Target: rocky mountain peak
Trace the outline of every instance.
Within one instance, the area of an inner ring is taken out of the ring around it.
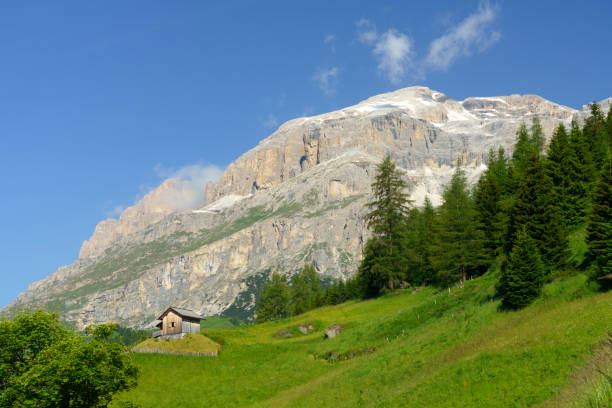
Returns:
[[[581,121],[588,115],[588,110],[575,110],[534,95],[472,97],[459,101],[426,87],[410,87],[372,97],[346,108],[316,116],[291,120],[228,166],[218,180],[204,185],[175,178],[167,180],[123,212],[119,218],[102,221],[82,247],[79,259],[42,280],[34,283],[9,306],[49,305],[64,311],[64,317],[82,327],[92,323],[114,321],[137,327],[146,326],[149,318],[169,304],[181,305],[204,315],[223,313],[244,317],[251,316],[258,287],[272,271],[291,274],[307,262],[313,264],[318,272],[332,278],[348,277],[356,270],[368,233],[363,217],[377,163],[386,155],[390,155],[402,172],[409,186],[407,192],[418,206],[427,195],[435,205],[440,203],[443,189],[452,176],[457,159],[461,159],[470,183],[474,184],[486,166],[488,150],[503,147],[511,154],[519,126],[538,116],[548,138],[559,123],[569,124],[574,119]],[[605,112],[611,104],[609,99],[601,104]]]

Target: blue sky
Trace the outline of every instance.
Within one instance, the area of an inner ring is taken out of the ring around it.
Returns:
[[[198,180],[214,175],[288,119],[321,113],[353,104],[370,96],[410,85],[425,85],[458,99],[516,93],[536,94],[576,109],[589,102],[612,96],[611,72],[612,8],[609,1],[572,2],[544,1],[455,2],[363,1],[226,1],[5,2],[0,8],[0,170],[3,174],[0,239],[3,284],[0,288],[0,306],[7,304],[32,282],[75,260],[82,241],[90,236],[98,221],[117,214],[167,177],[178,174]]]

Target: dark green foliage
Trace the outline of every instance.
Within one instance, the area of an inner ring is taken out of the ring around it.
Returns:
[[[346,286],[343,280],[337,278],[333,283],[325,292],[325,303],[331,305],[336,305],[344,302],[349,299],[349,297],[346,290]]]
[[[86,337],[64,328],[58,319],[57,314],[40,311],[27,311],[17,315],[14,320],[0,322],[0,407],[106,407],[115,392],[132,388],[136,383],[137,371],[123,346],[108,340],[115,329],[114,325],[104,325],[90,328]]]
[[[269,282],[265,285],[257,306],[256,316],[256,322],[260,323],[290,316],[290,295],[286,277],[278,274],[274,273]]]
[[[319,306],[323,305],[323,293],[320,281],[319,275],[312,264],[306,264],[303,268],[301,272],[293,276],[291,280],[290,295],[290,307],[292,316],[298,315]]]
[[[433,270],[431,264],[431,243],[434,239],[434,227],[436,214],[432,204],[428,197],[426,196],[423,209],[421,210],[415,208],[410,211],[407,221],[407,225],[405,237],[406,241],[405,247],[406,253],[405,257],[407,274],[405,280],[412,285],[420,285],[426,283],[431,283],[433,279]]]
[[[515,192],[521,179],[523,178],[531,156],[535,154],[538,157],[540,157],[544,147],[545,140],[540,122],[538,118],[534,116],[531,128],[531,132],[529,133],[525,124],[521,124],[519,129],[510,167],[508,171],[509,175],[507,188],[509,193]]]
[[[570,145],[570,141],[564,126],[560,124],[553,134],[548,150],[548,154],[546,160],[546,171],[552,183],[553,189],[553,198],[560,214],[563,225],[578,225],[582,220],[582,209],[581,207],[584,203],[585,190],[580,181],[581,171],[577,156]]]
[[[484,235],[479,225],[473,201],[469,193],[465,174],[461,166],[457,167],[449,185],[443,193],[443,202],[438,211],[438,217],[436,225],[436,238],[433,244],[431,261],[436,273],[436,282],[441,285],[446,286],[460,280],[464,280],[469,276],[484,273],[490,264],[490,259],[484,247]]]
[[[593,193],[593,204],[587,226],[587,235],[586,240],[589,247],[590,254],[595,264],[597,271],[597,276],[601,277],[612,274],[612,165],[610,162],[612,158],[609,157],[602,171]]]
[[[540,155],[544,150],[545,142],[545,136],[539,119],[536,115],[532,120],[532,123],[530,135],[530,143],[534,150]]]
[[[602,168],[610,147],[609,140],[610,137],[607,126],[607,121],[605,120],[600,108],[597,103],[593,102],[590,106],[591,114],[587,119],[583,129],[584,135],[592,155],[594,166],[594,170],[598,170]]]
[[[373,237],[368,240],[364,249],[363,259],[358,270],[358,278],[362,286],[363,292],[363,297],[376,297],[388,290],[393,279],[394,274],[393,267],[393,262],[388,253],[388,247],[385,241],[377,237]]]
[[[358,272],[360,281],[364,286],[364,296],[375,296],[389,289],[391,290],[406,277],[406,271],[405,230],[409,201],[405,192],[406,185],[396,168],[395,164],[388,155],[378,166],[375,180],[372,186],[373,201],[367,204],[370,211],[365,218],[368,227],[372,230],[373,236],[367,244],[364,253],[364,258]]]
[[[508,258],[508,262],[504,265],[500,279],[498,288],[499,292],[502,296],[502,306],[511,309],[516,309],[524,307],[529,304],[540,295],[542,286],[544,279],[544,270],[540,260],[538,248],[524,228],[517,235],[516,240]]]
[[[545,170],[543,160],[533,152],[527,164],[523,178],[519,182],[513,205],[511,209],[507,234],[506,252],[510,253],[517,240],[518,234],[523,228],[535,242],[544,263],[550,269],[563,267],[568,261],[568,239],[567,234],[561,223],[554,199],[552,183]]]
[[[109,341],[113,341],[117,343],[121,344],[125,346],[129,346],[134,345],[150,337],[152,330],[137,330],[117,325],[114,330],[109,337]]]
[[[502,244],[505,218],[503,208],[503,196],[505,189],[507,174],[507,161],[503,149],[499,149],[498,154],[491,150],[489,154],[488,168],[481,176],[477,184],[474,194],[474,204],[478,215],[477,218],[484,235],[484,246],[488,256],[491,261],[495,258],[498,249]]]
[[[397,239],[401,234],[404,227],[404,221],[407,214],[409,201],[405,192],[406,185],[396,168],[395,164],[388,155],[378,166],[375,180],[372,186],[373,201],[366,205],[371,210],[365,217],[368,226],[376,237],[383,240],[387,246],[389,255],[393,255],[393,249],[399,245],[399,239]]]

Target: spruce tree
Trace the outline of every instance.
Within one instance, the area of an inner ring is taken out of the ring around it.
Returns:
[[[312,264],[306,264],[303,268],[301,272],[293,276],[291,280],[290,293],[291,300],[290,305],[291,315],[298,315],[312,309],[317,306],[317,297],[321,291],[319,276]]]
[[[610,155],[608,158],[593,192],[592,207],[587,226],[587,234],[586,241],[589,248],[590,255],[594,261],[598,277],[612,275],[612,165]]]
[[[265,285],[257,305],[256,316],[257,314],[256,321],[257,323],[288,317],[290,314],[290,310],[289,306],[290,298],[289,290],[286,277],[278,274],[274,273],[269,282]]]
[[[554,199],[552,182],[547,174],[542,159],[533,151],[525,170],[525,176],[520,180],[510,213],[507,233],[508,237],[506,243],[506,253],[510,253],[517,240],[519,232],[524,228],[529,236],[535,241],[543,262],[550,269],[560,268],[566,265],[568,257],[568,240],[566,232],[561,223]]]
[[[439,207],[436,228],[436,237],[432,247],[432,265],[436,272],[436,280],[438,284],[445,286],[449,285],[459,280],[465,280],[467,276],[483,273],[489,265],[490,259],[484,248],[484,235],[479,226],[473,202],[468,190],[467,181],[463,169],[458,165],[449,185],[443,193],[443,204]]]
[[[574,120],[569,137],[569,147],[575,159],[571,164],[575,167],[572,171],[575,177],[573,181],[570,193],[571,198],[569,200],[572,204],[576,216],[575,223],[577,224],[583,221],[586,215],[586,212],[590,202],[590,193],[595,174],[593,161],[588,142],[578,124]]]
[[[603,167],[609,146],[608,141],[609,136],[606,122],[599,106],[597,103],[593,102],[589,107],[591,112],[590,116],[586,119],[583,131],[591,152],[594,164],[594,171],[598,171]]]
[[[361,296],[365,298],[374,297],[378,296],[388,290],[392,284],[390,285],[394,278],[393,261],[388,254],[388,248],[386,243],[382,239],[375,237],[371,237],[366,243],[362,260],[359,267],[357,277],[361,291]]]
[[[433,276],[430,258],[430,246],[434,238],[434,225],[435,211],[431,202],[426,195],[422,211],[416,208],[411,211],[408,217],[405,236],[406,242],[405,247],[406,254],[405,258],[407,274],[406,279],[411,285],[419,285],[433,281]]]
[[[503,148],[496,154],[492,149],[489,153],[488,169],[481,176],[477,184],[474,194],[474,198],[475,208],[478,214],[478,219],[484,234],[484,246],[491,260],[496,256],[497,250],[502,244],[502,237],[504,226],[503,220],[502,201],[506,178],[506,161],[504,155]]]
[[[530,237],[526,230],[523,229],[518,232],[513,248],[508,257],[508,262],[503,266],[498,289],[502,297],[502,306],[506,308],[515,309],[525,307],[540,295],[542,286],[544,279],[544,272],[536,243]]]
[[[560,124],[553,134],[548,150],[548,154],[546,158],[546,167],[547,173],[551,180],[553,185],[553,190],[554,200],[559,211],[564,225],[573,225],[578,224],[581,220],[582,207],[580,208],[580,199],[582,194],[580,182],[580,170],[577,155],[571,148],[569,138],[563,124]]]
[[[540,155],[544,150],[545,142],[545,138],[541,123],[538,117],[534,116],[532,120],[532,123],[530,137],[529,139],[531,147]]]
[[[527,165],[528,159],[533,151],[530,140],[529,134],[525,123],[521,123],[517,135],[517,140],[515,144],[511,162],[508,171],[508,179],[506,189],[511,195],[516,190],[519,182],[523,176]]]

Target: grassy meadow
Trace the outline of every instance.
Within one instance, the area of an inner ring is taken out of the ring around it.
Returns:
[[[223,346],[218,357],[198,357],[152,354],[134,354],[134,359],[141,371],[137,388],[117,396],[116,404],[126,401],[145,407],[413,407],[447,407],[596,406],[612,396],[609,385],[602,373],[612,374],[612,293],[596,293],[584,275],[561,278],[546,285],[543,295],[531,306],[516,312],[499,312],[499,301],[494,298],[496,274],[492,272],[443,292],[432,288],[400,290],[377,299],[320,308],[293,318],[257,325],[242,326],[226,329],[205,329],[203,333]],[[324,340],[323,329],[334,323],[342,323],[346,330],[336,338]],[[330,353],[349,355],[352,350],[356,356],[345,361],[329,362]],[[303,323],[313,323],[315,331],[304,335],[296,328]],[[294,336],[287,338],[274,337],[278,332],[289,330]]]

